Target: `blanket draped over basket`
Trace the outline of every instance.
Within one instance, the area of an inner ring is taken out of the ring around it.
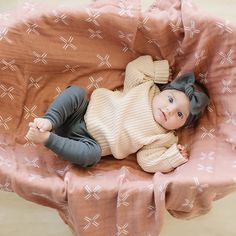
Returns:
[[[224,20],[208,16],[188,1],[174,0],[156,1],[146,10],[141,10],[139,0],[99,0],[86,5],[72,8],[60,6],[22,6],[13,13],[2,15],[0,25],[0,190],[13,191],[25,199],[57,210],[62,218],[72,229],[76,235],[90,236],[105,235],[159,235],[163,224],[165,208],[176,218],[192,218],[208,212],[211,208],[213,201],[221,198],[234,191],[236,186],[236,108],[235,104],[236,84],[234,77],[236,73],[236,26]],[[196,128],[183,129],[179,134],[181,143],[186,145],[190,153],[190,161],[167,174],[157,173],[153,175],[144,172],[137,166],[135,153],[123,160],[115,160],[112,156],[105,157],[94,167],[85,169],[71,164],[44,148],[37,146],[25,138],[29,122],[36,117],[42,116],[53,99],[67,86],[71,84],[82,86],[89,94],[98,87],[117,89],[122,86],[124,79],[124,71],[127,63],[141,55],[150,55],[155,59],[167,59],[172,67],[174,76],[190,71],[194,71],[198,80],[205,84],[211,97],[210,105]]]

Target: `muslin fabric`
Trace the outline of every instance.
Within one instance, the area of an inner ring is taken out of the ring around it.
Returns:
[[[141,11],[139,1],[135,0],[100,0],[83,7],[74,8],[43,7],[39,4],[32,10],[23,6],[16,12],[10,14],[8,19],[0,21],[0,188],[5,191],[13,191],[27,200],[57,209],[66,224],[70,225],[76,235],[149,235],[156,236],[161,232],[165,208],[177,218],[190,218],[206,213],[211,209],[213,201],[223,197],[236,189],[236,177],[235,173],[236,163],[235,155],[236,135],[235,100],[236,26],[220,19],[209,17],[196,8],[190,1],[180,0],[155,1],[147,11]],[[25,138],[28,127],[28,123],[36,117],[42,116],[50,103],[68,84],[76,84],[83,87],[90,93],[97,87],[119,89],[123,84],[125,66],[140,55],[151,55],[154,59],[167,59],[173,69],[174,77],[193,70],[197,80],[203,82],[209,91],[211,102],[196,128],[184,129],[178,133],[181,143],[185,144],[190,154],[189,161],[168,174],[157,173],[153,175],[143,172],[138,165],[134,154],[122,160],[115,160],[112,156],[101,160],[96,167],[85,169],[74,166],[44,148],[36,146]]]

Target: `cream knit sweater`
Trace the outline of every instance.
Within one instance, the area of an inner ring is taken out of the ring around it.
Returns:
[[[149,172],[154,173],[158,171],[164,172],[168,172],[187,161],[180,153],[177,147],[177,138],[174,133],[166,130],[154,121],[151,104],[154,96],[160,92],[158,87],[153,82],[161,84],[167,83],[169,74],[169,66],[167,61],[153,61],[151,56],[141,56],[127,65],[126,69],[124,85],[123,91],[113,91],[102,88],[96,89],[92,94],[85,117],[87,128],[90,133],[100,145],[102,149],[102,156],[111,155],[118,159],[122,159],[133,153],[137,153],[137,161],[143,170]]]

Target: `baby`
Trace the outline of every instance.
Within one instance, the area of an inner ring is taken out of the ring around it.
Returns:
[[[168,172],[187,161],[188,157],[187,153],[182,145],[177,145],[177,137],[174,132],[176,129],[193,124],[201,115],[209,102],[208,96],[196,83],[195,78],[193,73],[188,73],[175,79],[170,83],[161,92],[157,84],[164,84],[168,83],[169,75],[169,66],[167,60],[153,61],[152,56],[142,56],[129,63],[126,68],[123,91],[113,91],[103,88],[94,89],[89,102],[84,90],[76,86],[69,86],[55,99],[49,107],[43,118],[37,118],[32,122],[29,123],[29,130],[27,134],[27,138],[36,144],[42,144],[60,156],[69,161],[84,167],[93,166],[100,160],[101,156],[113,155],[116,159],[122,159],[133,153],[137,153],[137,161],[143,170],[150,173],[161,172]]]

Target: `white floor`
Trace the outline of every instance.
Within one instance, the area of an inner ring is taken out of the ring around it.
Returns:
[[[13,193],[0,192],[0,236],[39,236],[43,235],[48,236],[71,236],[73,235],[69,228],[65,225],[57,214],[57,212],[52,209],[40,206],[24,200]],[[236,192],[214,203],[212,211],[208,214],[188,221],[178,220],[166,213],[166,218],[163,230],[160,236],[171,236],[180,235],[185,236],[189,235],[194,236],[236,236],[236,230],[235,224],[236,214],[236,206],[235,202],[236,196]],[[235,12],[236,6],[236,0],[194,0],[199,7],[213,15],[216,15],[236,23],[236,16]],[[11,9],[15,7],[17,3],[24,1],[25,0],[0,0],[0,12],[6,9]],[[88,0],[67,0],[65,4],[76,4],[84,2],[88,2]],[[153,1],[151,0],[142,0],[143,7],[145,7]],[[49,0],[63,3],[66,1],[60,0]]]

